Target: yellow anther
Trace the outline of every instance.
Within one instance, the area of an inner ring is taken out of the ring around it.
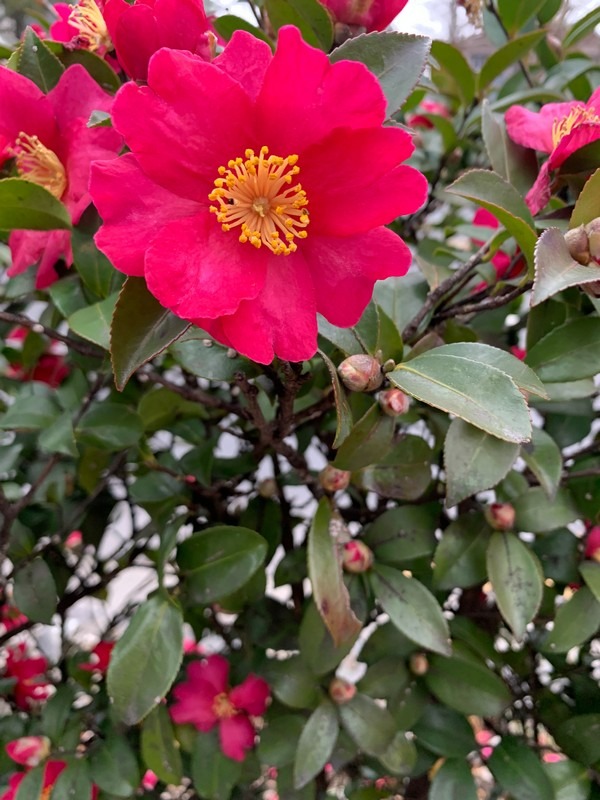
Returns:
[[[594,109],[582,105],[573,107],[566,117],[554,120],[552,128],[552,135],[553,147],[556,148],[562,139],[572,131],[578,125],[587,123],[591,123],[600,125],[600,117],[595,113]]]
[[[16,165],[19,176],[23,179],[40,185],[60,200],[67,187],[67,181],[65,169],[55,153],[43,145],[37,136],[31,136],[21,131],[18,136],[13,150],[16,160]]]
[[[92,52],[102,51],[102,53],[108,52],[114,48],[102,13],[95,0],[81,0],[77,4],[72,5],[68,20],[69,24],[78,30],[77,42],[79,46]]]

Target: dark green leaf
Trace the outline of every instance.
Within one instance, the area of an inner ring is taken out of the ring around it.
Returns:
[[[110,329],[111,321],[119,294],[115,292],[106,299],[92,305],[79,309],[69,316],[67,321],[72,331],[83,338],[96,344],[106,350],[110,349]]]
[[[192,755],[192,778],[194,787],[200,796],[206,800],[228,800],[234,786],[241,777],[242,763],[230,759],[222,753],[217,737],[217,732],[207,733],[201,732],[197,734]]]
[[[92,405],[80,419],[75,432],[78,441],[88,444],[103,450],[114,451],[122,450],[137,444],[143,434],[143,427],[139,414],[122,404],[105,402]]]
[[[378,462],[390,451],[395,423],[393,418],[382,413],[378,405],[373,405],[355,425],[339,447],[334,463],[335,468],[354,471]]]
[[[431,450],[427,444],[421,437],[405,434],[395,442],[392,450],[382,460],[371,466],[366,467],[360,474],[359,479],[364,488],[375,492],[384,497],[412,501],[421,497],[431,482],[431,464],[433,456]]]
[[[175,738],[169,714],[164,705],[158,705],[144,720],[141,737],[141,753],[146,767],[154,772],[163,783],[180,785],[183,772],[181,756]]]
[[[432,703],[426,706],[423,713],[413,729],[419,743],[437,755],[447,758],[465,758],[477,747],[472,728],[464,716],[453,710],[442,705]]]
[[[256,367],[246,359],[242,358],[234,351],[218,343],[194,326],[172,346],[171,350],[176,360],[185,369],[194,375],[211,380],[231,382],[237,372],[242,372],[248,376],[256,374]]]
[[[529,468],[538,479],[542,487],[550,499],[554,499],[560,483],[563,463],[561,451],[553,439],[542,429],[534,428],[531,444],[522,445],[521,456]]]
[[[600,317],[584,317],[571,320],[549,332],[528,351],[526,358],[527,364],[532,367],[543,381],[554,382],[566,382],[594,376],[600,371]]]
[[[600,201],[599,197],[600,185],[600,169],[597,169],[592,176],[588,178],[577,198],[569,224],[569,228],[572,229],[588,223],[600,216]],[[589,70],[589,61],[586,62]]]
[[[379,760],[390,773],[397,775],[408,776],[413,770],[417,761],[418,756],[415,744],[411,739],[409,740],[405,732],[398,731],[384,752],[378,755]]]
[[[557,741],[567,754],[589,766],[595,765],[600,759],[600,713],[590,713],[573,716],[559,724],[554,731]]]
[[[515,187],[522,195],[526,194],[533,184],[538,172],[538,165],[535,153],[531,148],[526,148],[515,143],[508,135],[503,117],[491,112],[489,102],[485,99],[483,103],[482,126],[482,133],[488,154],[493,170]]]
[[[397,729],[396,724],[389,711],[367,696],[357,693],[351,700],[339,707],[339,712],[342,724],[344,728],[361,750],[371,755],[383,755],[392,742]]]
[[[524,56],[548,34],[545,30],[536,30],[525,34],[508,42],[502,47],[494,51],[485,62],[478,77],[478,89],[480,93],[484,90],[502,73],[510,66]]]
[[[332,383],[337,415],[336,435],[333,444],[334,449],[340,447],[350,433],[353,425],[353,419],[347,396],[344,388],[340,382],[336,367],[326,354],[319,350],[318,352],[327,367]]]
[[[273,44],[267,35],[259,28],[240,17],[230,14],[226,14],[221,16],[215,17],[211,20],[213,26],[217,32],[225,41],[229,41],[235,31],[242,30],[252,34],[252,35],[268,44],[273,48]]]
[[[339,726],[337,714],[334,706],[328,701],[323,701],[315,710],[304,726],[298,742],[294,768],[294,784],[297,789],[301,789],[305,785],[321,771],[330,758],[338,736]]]
[[[323,675],[335,669],[352,648],[354,640],[350,639],[336,647],[330,634],[325,625],[314,602],[310,602],[307,607],[300,626],[299,639],[300,650],[302,658],[315,675]]]
[[[94,781],[103,791],[120,798],[127,798],[134,795],[139,784],[140,778],[138,763],[136,755],[126,737],[113,733],[102,743],[99,749],[95,751],[91,759],[91,774]]]
[[[296,655],[284,661],[273,661],[268,665],[266,676],[276,698],[283,704],[292,708],[311,708],[316,704],[318,696],[318,688],[314,675],[308,668],[302,659]]]
[[[285,25],[295,25],[300,31],[303,38],[306,42],[327,52],[331,47],[333,40],[333,26],[331,17],[323,5],[314,0],[265,0],[265,7],[271,24],[276,32]]]
[[[510,34],[516,33],[545,5],[547,0],[533,0],[526,4],[513,2],[513,0],[498,0],[497,7],[501,17],[503,25]]]
[[[38,557],[17,570],[14,581],[14,602],[21,612],[34,622],[50,623],[57,606],[57,589],[52,573],[44,560]]]
[[[523,741],[515,737],[505,736],[495,748],[488,762],[488,766],[501,787],[510,793],[514,800],[541,800],[541,798],[553,798],[554,794],[552,785],[537,756]]]
[[[44,93],[48,93],[58,82],[65,68],[59,60],[36,34],[31,27],[27,27],[21,44],[16,52],[16,71],[33,81]]]
[[[584,586],[576,591],[573,596],[559,607],[555,619],[553,629],[543,643],[542,648],[544,652],[555,653],[565,653],[572,648],[583,643],[595,635],[600,627],[600,602],[588,587]]]
[[[59,417],[59,410],[55,402],[48,397],[38,396],[26,396],[20,398],[10,406],[6,413],[0,417],[0,428],[18,430],[38,430],[49,426]]]
[[[39,184],[17,178],[5,178],[0,181],[0,230],[10,231],[15,229],[42,230],[67,229],[71,228],[71,219],[68,210],[57,198]]]
[[[544,763],[544,768],[553,785],[555,793],[555,800],[588,800],[591,786],[591,782],[586,767],[574,761],[563,760],[550,763]]]
[[[52,789],[52,800],[77,800],[90,797],[92,790],[92,782],[90,776],[88,763],[84,760],[71,761],[58,777]]]
[[[112,93],[116,92],[120,87],[121,83],[119,77],[109,65],[105,59],[90,51],[85,49],[64,49],[58,55],[59,59],[67,68],[73,64],[81,64],[96,82],[105,90]]]
[[[549,228],[542,233],[538,241],[535,252],[535,280],[532,292],[532,306],[538,305],[559,292],[569,287],[600,280],[600,267],[593,263],[588,266],[581,265],[571,257],[562,232],[556,228]]]
[[[41,450],[47,453],[58,453],[77,458],[78,452],[75,441],[72,423],[72,413],[67,411],[56,419],[39,434],[38,443]]]
[[[433,655],[430,659],[430,667],[425,677],[425,681],[429,689],[441,702],[463,714],[473,714],[484,717],[494,717],[502,714],[511,701],[511,693],[503,680],[484,664],[458,657],[446,658]]]
[[[568,48],[575,44],[593,31],[596,26],[600,23],[600,8],[592,8],[592,10],[579,19],[573,25],[563,38],[563,47]]]
[[[533,487],[517,498],[514,502],[516,517],[515,525],[517,529],[537,533],[550,531],[568,524],[579,518],[579,512],[568,490],[563,488],[558,490],[554,499],[550,502],[546,493],[542,487]]]
[[[435,547],[435,532],[439,510],[435,505],[415,506],[405,505],[384,511],[369,527],[364,538],[365,543],[373,550],[377,561],[389,564],[404,566],[409,562],[425,557],[430,557]]]
[[[447,760],[436,773],[432,782],[429,794],[429,800],[477,800],[478,795],[470,765],[463,760]]]
[[[579,571],[584,579],[584,581],[598,601],[600,602],[600,564],[595,561],[585,560],[579,564]]]
[[[489,541],[490,530],[481,513],[462,516],[446,528],[434,554],[434,586],[438,589],[466,588],[482,582],[486,579],[486,554]]]
[[[38,800],[42,795],[43,780],[44,770],[44,766],[42,765],[28,771],[19,785],[16,794],[16,800]]]
[[[448,90],[459,98],[463,106],[468,107],[474,99],[475,93],[475,77],[467,61],[461,52],[454,46],[446,42],[435,40],[432,45],[431,50],[432,57],[439,65],[441,69],[432,68],[432,77],[435,83],[449,83]]]
[[[305,718],[300,715],[286,714],[269,720],[267,725],[261,730],[260,741],[257,751],[260,762],[278,768],[293,764],[295,759],[299,740],[305,724]]]

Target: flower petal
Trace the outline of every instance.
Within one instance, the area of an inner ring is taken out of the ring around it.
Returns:
[[[237,81],[252,100],[256,99],[262,87],[266,70],[273,57],[271,49],[267,44],[246,31],[235,31],[229,43],[222,53],[212,62],[233,79]]]
[[[193,724],[197,729],[205,732],[211,730],[218,720],[213,708],[215,693],[214,688],[210,682],[203,680],[189,680],[176,686],[173,691],[176,701],[169,709],[170,716],[176,724]]]
[[[209,27],[202,0],[156,0],[154,7],[160,38],[161,46],[182,50],[188,50],[193,53],[197,53],[203,42],[207,42],[206,33]]]
[[[545,207],[549,201],[551,196],[550,162],[546,161],[541,167],[534,184],[525,197],[526,202],[532,214],[535,215]]]
[[[595,141],[600,140],[600,124],[592,122],[582,122],[575,126],[569,133],[562,137],[557,146],[551,154],[549,160],[549,167],[551,170],[556,169],[578,150]]]
[[[11,277],[20,274],[33,265],[39,262],[36,278],[36,288],[45,289],[59,278],[55,268],[57,262],[62,259],[69,267],[73,262],[70,232],[65,230],[45,231],[15,230],[9,235],[9,244],[12,256],[12,264],[6,273]]]
[[[521,145],[539,151],[549,153],[554,149],[552,133],[553,123],[568,116],[571,110],[582,105],[579,101],[572,101],[563,103],[550,103],[543,105],[539,112],[533,112],[522,106],[516,105],[509,108],[505,114],[505,121],[508,134],[512,140]]]
[[[246,756],[246,750],[254,748],[255,736],[255,732],[251,723],[247,717],[243,715],[238,715],[233,717],[221,720],[219,726],[219,736],[222,752],[230,759],[240,762],[244,760]]]
[[[190,679],[200,679],[208,683],[213,687],[216,695],[228,691],[229,663],[224,657],[218,654],[214,654],[201,661],[192,662],[188,668],[188,675]]]
[[[231,690],[229,696],[236,708],[245,711],[249,714],[255,716],[259,716],[265,712],[270,691],[269,686],[263,679],[251,673],[242,683]]]
[[[48,148],[54,150],[58,139],[58,135],[52,106],[47,97],[33,82],[24,76],[4,66],[0,67],[0,136],[12,145],[21,131],[31,135],[37,135]]]
[[[151,7],[143,3],[128,4],[123,0],[109,0],[106,6],[105,15],[111,36],[113,40],[118,59],[125,73],[135,80],[146,80],[150,58],[160,47],[160,33],[154,11]]]

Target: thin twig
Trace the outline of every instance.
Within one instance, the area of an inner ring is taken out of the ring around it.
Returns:
[[[0,320],[8,323],[27,328],[36,332],[43,333],[50,338],[61,342],[65,344],[71,349],[85,356],[100,358],[104,358],[106,354],[103,350],[95,346],[60,333],[52,328],[45,325],[24,315],[6,311],[0,311]]]

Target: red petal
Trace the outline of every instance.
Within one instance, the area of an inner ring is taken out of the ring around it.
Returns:
[[[238,715],[233,717],[221,720],[219,727],[219,736],[222,750],[225,755],[233,760],[240,762],[244,760],[246,755],[245,751],[254,747],[255,733],[254,728],[246,716],[242,715]]]
[[[251,673],[239,686],[233,688],[229,695],[230,699],[237,709],[241,709],[254,716],[259,716],[265,712],[270,691],[269,686],[263,679]]]

